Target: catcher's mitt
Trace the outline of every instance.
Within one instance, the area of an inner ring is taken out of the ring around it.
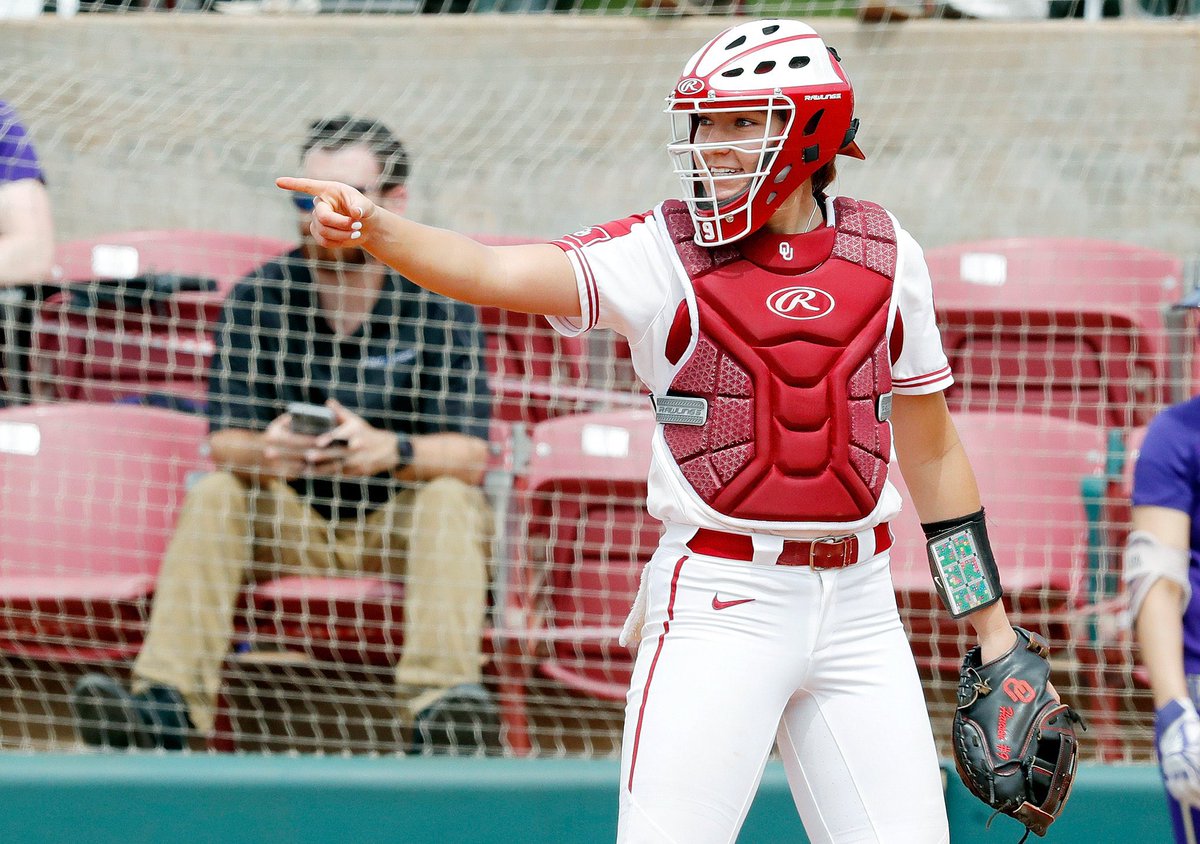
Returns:
[[[1030,831],[1042,837],[1065,806],[1076,771],[1078,743],[1074,725],[1083,721],[1068,705],[1056,701],[1049,691],[1049,645],[1039,636],[1017,627],[1017,644],[1005,655],[983,666],[979,646],[969,651],[963,660],[952,732],[955,761],[960,777],[972,793],[997,811],[1014,817],[1027,827],[1025,839]]]

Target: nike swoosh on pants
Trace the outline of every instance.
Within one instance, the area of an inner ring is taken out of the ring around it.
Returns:
[[[720,600],[718,594],[714,593],[712,604],[712,608],[718,611],[754,601],[755,599],[751,598],[743,599],[739,599],[724,601]]]

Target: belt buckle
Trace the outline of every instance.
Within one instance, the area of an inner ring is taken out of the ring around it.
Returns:
[[[835,565],[825,566],[822,568],[841,568],[847,565],[846,557],[849,544],[848,539],[851,537],[822,537],[811,541],[809,548],[809,559],[808,563],[810,570],[816,570],[815,557],[817,545],[835,545],[840,546],[841,550],[842,558],[839,564]]]

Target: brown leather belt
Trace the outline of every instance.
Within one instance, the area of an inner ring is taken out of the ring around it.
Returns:
[[[815,569],[841,568],[861,562],[859,535],[853,535],[812,540],[786,540],[775,564],[783,566],[805,566]],[[754,558],[753,541],[751,535],[730,533],[701,528],[686,545],[693,553],[728,559],[750,561]],[[891,530],[884,522],[873,529],[875,545],[872,557],[890,548],[892,544]]]

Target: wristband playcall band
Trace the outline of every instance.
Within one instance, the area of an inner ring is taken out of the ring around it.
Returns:
[[[983,509],[955,520],[922,525],[927,537],[927,551],[935,587],[944,605],[953,618],[959,618],[998,602],[1003,596],[999,573],[987,534]]]

